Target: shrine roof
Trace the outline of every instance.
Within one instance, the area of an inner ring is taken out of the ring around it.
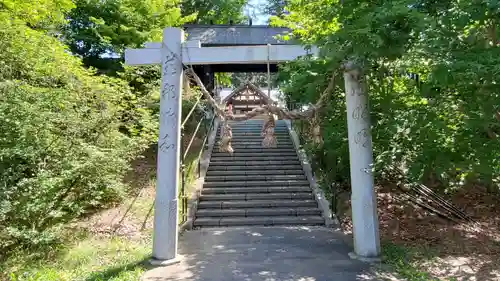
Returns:
[[[269,44],[276,45],[290,45],[295,42],[282,40],[276,38],[277,35],[285,35],[292,32],[289,28],[279,27],[273,27],[265,25],[184,25],[184,28],[188,36],[187,40],[200,40],[203,47],[204,46],[216,46],[261,45],[265,45]]]
[[[266,93],[264,93],[261,89],[250,82],[246,82],[240,86],[232,91],[229,95],[224,98],[222,102],[224,104],[241,94],[246,90],[249,90],[255,94],[261,97],[266,103],[271,104],[275,102],[272,98],[268,97]]]

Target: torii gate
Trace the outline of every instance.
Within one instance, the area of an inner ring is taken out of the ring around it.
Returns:
[[[293,60],[308,53],[301,45],[282,45],[211,47],[202,47],[199,41],[184,41],[184,30],[177,28],[165,28],[163,34],[163,43],[146,43],[146,49],[126,49],[125,60],[127,65],[139,65],[162,64],[162,80],[160,104],[160,123],[158,149],[157,180],[154,220],[153,249],[153,263],[166,265],[178,262],[177,248],[178,242],[178,198],[181,134],[181,122],[180,118],[182,97],[183,65],[226,64],[252,64],[279,63]],[[362,259],[379,257],[380,251],[378,221],[373,176],[371,170],[373,164],[371,132],[369,116],[368,97],[360,82],[361,78],[358,69],[347,66],[344,75],[346,91],[352,194],[352,209],[355,256]]]

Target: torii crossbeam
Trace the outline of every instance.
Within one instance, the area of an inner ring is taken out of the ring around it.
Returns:
[[[157,168],[157,182],[154,217],[153,256],[155,263],[164,265],[177,262],[178,226],[178,198],[181,134],[181,113],[183,65],[228,64],[252,64],[279,63],[289,61],[308,54],[317,54],[316,47],[308,50],[298,45],[233,46],[229,47],[201,47],[200,41],[190,41],[184,42],[184,33],[182,29],[176,28],[166,28],[163,33],[163,43],[147,43],[145,49],[126,49],[125,54],[125,62],[129,65],[141,65],[162,64],[162,78],[160,104],[160,121]],[[355,242],[356,254],[363,256],[379,255],[378,230],[377,216],[373,212],[372,204],[367,205],[364,203],[374,201],[369,191],[373,189],[373,176],[365,172],[372,160],[371,137],[368,133],[370,123],[363,118],[356,118],[348,115],[351,158],[351,177],[355,179],[353,183],[353,211],[355,234]],[[354,95],[346,95],[348,108],[363,107],[367,101],[366,97]],[[352,128],[361,129],[365,132],[362,136],[365,140],[361,149],[356,150],[352,144],[360,142],[355,140],[357,132],[351,132]]]

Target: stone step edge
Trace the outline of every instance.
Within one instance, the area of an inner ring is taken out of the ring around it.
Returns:
[[[275,225],[324,225],[325,221],[322,217],[318,215],[319,216],[288,216],[266,217],[259,216],[257,217],[227,217],[219,218],[213,217],[199,218],[195,218],[194,223],[194,227],[202,226],[233,226],[256,225],[272,226]]]
[[[312,191],[311,187],[304,185],[302,186],[298,185],[293,186],[275,186],[261,187],[257,186],[253,187],[206,187],[201,190],[201,194],[221,194],[244,193],[268,193],[289,192],[287,193],[294,192],[300,192],[296,190],[300,190],[302,192],[307,192]]]
[[[232,166],[226,165],[212,165],[211,168],[209,166],[208,172],[213,171],[236,171],[247,170],[256,171],[263,170],[265,169],[261,166],[243,165]],[[283,167],[280,167],[280,170],[296,170],[294,167],[298,165],[282,165]],[[282,168],[285,166],[287,166],[287,168]],[[230,167],[229,168],[229,169],[226,168]]]
[[[255,187],[264,186],[293,186],[297,185],[304,186],[310,183],[306,180],[287,181],[283,180],[257,181],[216,181],[204,182],[203,187],[217,186],[222,187],[232,187],[230,186],[239,187],[248,187],[257,186]]]
[[[249,194],[262,193],[282,193],[299,192],[298,189],[301,192],[313,192],[309,186],[294,186],[290,187],[243,187],[242,188],[236,187],[225,187],[205,188],[201,190],[201,195],[208,194],[212,195],[215,194],[238,194],[245,193]]]
[[[260,199],[256,200],[229,200],[221,201],[217,200],[209,201],[200,201],[198,204],[198,210],[205,209],[231,209],[254,208],[275,208],[296,207],[294,208],[303,207],[318,207],[316,200],[312,199],[303,199],[291,200],[287,199],[265,200]]]
[[[281,207],[279,208],[252,208],[230,209],[201,209],[196,212],[195,218],[206,217],[252,217],[269,216],[273,217],[282,216],[306,216],[317,215],[321,216],[321,210],[316,207],[299,207],[295,208],[289,207]]]
[[[304,172],[302,170],[296,169],[272,171],[271,171],[263,169],[254,171],[245,170],[223,171],[219,171],[213,170],[206,174],[206,178],[208,176],[245,176],[266,175],[304,175]]]
[[[277,159],[275,158],[281,159],[278,161],[297,160],[300,158],[297,156],[292,155],[282,156],[275,155],[271,156],[263,155],[261,156],[215,156],[211,157],[211,161],[217,162],[218,161],[226,161],[230,160],[235,161],[273,161]]]
[[[218,183],[222,182],[226,183],[228,182],[235,183],[239,183],[243,181],[246,183],[258,181],[265,182],[266,186],[267,185],[271,182],[286,180],[288,179],[283,178],[252,178],[256,176],[254,175],[242,176],[240,177],[246,177],[246,179],[240,178],[227,178],[221,179],[219,178],[223,176],[219,176],[215,175],[216,176],[209,176],[205,177],[205,183]],[[305,181],[308,179],[304,176],[299,175],[302,177],[298,178],[293,179],[295,180],[300,180]],[[239,177],[241,176],[237,176],[235,177]],[[239,184],[234,184],[237,185]]]
[[[260,171],[264,172],[268,170],[262,168],[261,166],[259,169],[259,166],[255,166],[254,169],[249,169],[249,166],[237,166],[238,167],[244,167],[240,169],[232,169],[226,170],[228,169],[212,169],[208,170],[207,175],[209,175],[209,173],[220,172],[234,172],[234,175],[238,174],[236,173],[250,172],[250,173],[246,175],[251,175]],[[303,174],[303,171],[299,171],[298,169],[294,169],[290,167],[291,168],[285,169],[280,169],[279,172],[281,174],[296,173],[300,172],[300,174]],[[217,167],[231,167],[229,166],[217,166]],[[214,168],[216,167],[216,166],[212,166]],[[231,166],[232,167],[234,168],[235,166]]]
[[[239,161],[223,161],[211,162],[210,165],[215,166],[250,166],[267,165],[265,166],[272,165],[276,166],[287,165],[295,165],[300,164],[300,162],[297,158],[297,160],[285,160],[283,161],[271,160],[257,161],[259,160]]]
[[[314,199],[312,192],[283,192],[279,193],[250,193],[228,194],[202,194],[200,197],[200,202],[207,201],[242,201],[265,200],[269,199],[276,200],[310,200]],[[259,198],[258,199],[259,195],[269,197],[267,198]]]

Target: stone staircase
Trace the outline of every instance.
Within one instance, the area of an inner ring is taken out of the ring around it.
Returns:
[[[303,170],[284,121],[278,120],[275,132],[278,142],[277,148],[262,148],[261,143],[263,137],[259,136],[264,120],[248,120],[248,121],[232,123],[233,133],[232,145],[235,151],[233,155],[219,152],[220,128],[216,140],[195,216],[194,227],[207,227],[261,225],[267,226],[276,225],[324,225],[325,223]]]

